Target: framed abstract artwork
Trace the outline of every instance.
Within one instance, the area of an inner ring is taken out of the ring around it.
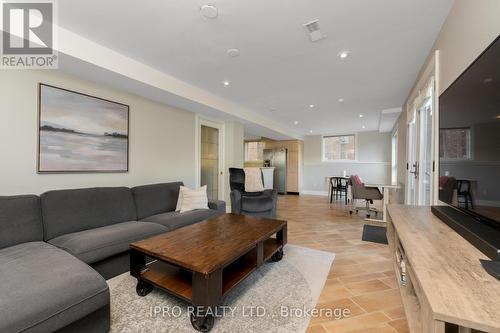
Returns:
[[[128,172],[129,156],[129,106],[123,104],[44,84],[39,84],[38,115],[38,148],[37,171],[41,173],[88,173],[111,172]]]

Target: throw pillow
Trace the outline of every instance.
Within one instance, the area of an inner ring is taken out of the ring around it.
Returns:
[[[248,192],[260,192],[264,191],[264,188],[262,178],[262,172],[260,168],[252,167],[254,168],[244,168],[245,176],[245,191]]]
[[[180,186],[178,198],[176,207],[175,211],[178,212],[180,212],[182,204],[183,194],[183,189],[185,188],[184,186]]]
[[[182,213],[193,210],[198,209],[209,209],[208,204],[207,190],[207,186],[205,185],[201,187],[196,189],[190,189],[186,187],[182,186],[181,187],[180,193],[182,193],[182,198],[181,202],[180,211]]]

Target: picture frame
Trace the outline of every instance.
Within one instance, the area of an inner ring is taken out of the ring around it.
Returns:
[[[42,83],[38,83],[38,118],[37,173],[43,174],[60,173],[125,173],[129,171],[129,125],[130,107],[125,104],[79,92]]]

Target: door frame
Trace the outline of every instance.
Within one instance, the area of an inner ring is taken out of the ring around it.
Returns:
[[[218,198],[218,200],[225,200],[225,174],[224,170],[225,164],[225,123],[221,121],[210,119],[196,115],[195,124],[196,124],[195,129],[195,183],[198,188],[201,184],[201,127],[204,126],[210,127],[218,129],[219,133],[219,145],[218,149],[219,157]]]

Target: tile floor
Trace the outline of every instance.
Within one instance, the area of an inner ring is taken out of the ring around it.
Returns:
[[[350,216],[346,207],[340,203],[328,204],[326,197],[286,195],[278,198],[278,217],[288,221],[288,242],[293,244],[336,253],[336,258],[316,308],[349,309],[350,315],[339,319],[319,317],[311,320],[308,333],[402,333],[409,332],[403,310],[392,262],[392,256],[386,245],[365,242],[361,240],[362,228],[365,223],[362,214]]]

